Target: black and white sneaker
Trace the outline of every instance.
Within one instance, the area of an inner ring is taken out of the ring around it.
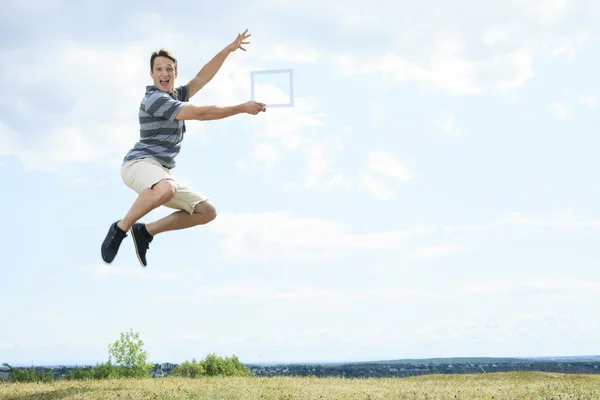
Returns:
[[[145,224],[141,223],[136,223],[132,225],[130,230],[134,243],[137,256],[140,263],[143,267],[147,267],[146,253],[149,248],[149,244],[153,241],[153,236],[149,234],[146,229]]]
[[[113,261],[117,254],[122,241],[128,234],[117,226],[118,220],[111,225],[103,242],[101,248],[102,259],[103,259],[105,263],[110,263]]]

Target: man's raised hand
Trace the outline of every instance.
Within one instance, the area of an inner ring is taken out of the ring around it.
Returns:
[[[243,40],[245,40],[252,35],[251,34],[247,34],[248,30],[247,28],[242,34],[238,34],[237,38],[228,46],[228,50],[231,52],[235,52],[238,48],[244,51],[246,51],[246,49],[241,45],[245,44],[248,44],[249,42]]]
[[[243,107],[244,111],[245,112],[249,114],[256,115],[260,112],[265,112],[266,110],[266,104],[254,101],[249,101],[245,103],[244,103]]]

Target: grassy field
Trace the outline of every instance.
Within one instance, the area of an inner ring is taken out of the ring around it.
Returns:
[[[569,375],[550,373],[520,372],[470,375],[429,375],[407,378],[357,379],[302,377],[207,377],[199,379],[165,378],[134,380],[82,381],[57,381],[49,384],[0,382],[0,400],[15,400],[42,399],[46,400],[105,399],[240,399],[248,400],[257,399],[338,399],[342,400],[361,399],[430,399],[434,400],[455,399],[579,399],[583,400],[600,399],[600,375]]]

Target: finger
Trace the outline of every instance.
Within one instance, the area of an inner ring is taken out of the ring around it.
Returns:
[[[245,51],[247,50],[240,45],[239,48],[244,51]]]

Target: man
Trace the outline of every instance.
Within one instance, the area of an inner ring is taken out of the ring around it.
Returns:
[[[112,263],[127,232],[131,233],[138,259],[143,267],[147,266],[146,253],[152,240],[157,234],[173,230],[183,229],[208,223],[216,218],[216,211],[214,206],[204,194],[173,178],[170,172],[175,166],[175,158],[178,154],[186,131],[185,120],[216,120],[242,113],[256,115],[260,112],[265,112],[265,104],[252,101],[228,107],[206,106],[201,107],[190,104],[189,100],[214,77],[229,54],[239,49],[246,50],[242,45],[249,36],[247,28],[243,34],[239,34],[235,40],[221,51],[201,69],[195,77],[185,85],[175,88],[175,80],[178,75],[176,58],[169,52],[163,49],[151,54],[150,61],[150,75],[154,84],[147,87],[139,111],[140,139],[125,156],[121,169],[121,175],[124,183],[139,195],[124,218],[113,223],[110,227],[101,247],[102,258],[107,263]],[[161,219],[147,224],[137,221],[159,206],[164,206],[179,210]]]

